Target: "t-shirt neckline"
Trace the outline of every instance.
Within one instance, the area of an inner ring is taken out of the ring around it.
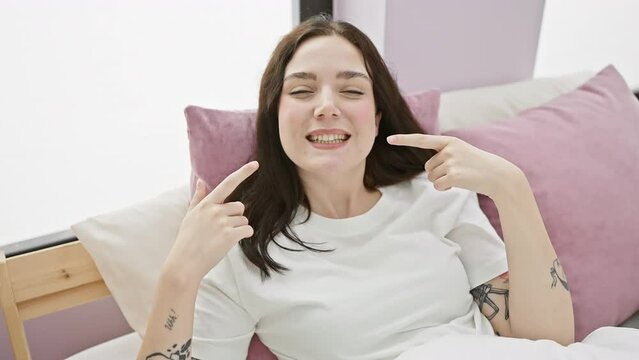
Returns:
[[[333,233],[336,235],[347,235],[361,232],[372,229],[383,223],[385,219],[391,215],[390,206],[390,197],[383,186],[377,189],[381,192],[381,196],[378,200],[369,210],[362,214],[347,218],[338,219],[328,218],[312,212],[310,218],[304,225],[306,225],[328,233]],[[301,206],[300,209],[302,215],[298,218],[300,223],[306,218],[307,212],[305,208]]]

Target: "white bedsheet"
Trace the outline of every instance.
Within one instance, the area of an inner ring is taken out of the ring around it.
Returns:
[[[619,327],[602,327],[592,332],[581,342],[564,347],[555,342],[547,340],[539,340],[535,341],[523,339],[505,338],[494,336],[460,335],[446,336],[405,352],[395,360],[458,359],[487,360],[515,359],[523,360],[639,360],[639,329]],[[84,350],[66,360],[97,360],[134,359],[141,344],[141,338],[134,332]]]
[[[532,340],[480,335],[448,335],[411,349],[401,354],[396,360],[456,359],[491,360],[511,359],[528,360],[639,360],[639,329],[616,327],[602,327],[592,332],[581,342],[575,343],[568,346],[563,346],[553,341],[547,340]]]

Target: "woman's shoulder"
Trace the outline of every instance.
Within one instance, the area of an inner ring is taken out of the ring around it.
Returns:
[[[231,248],[227,254],[210,270],[204,278],[205,282],[209,282],[219,287],[235,287],[238,282],[242,282],[247,280],[247,277],[259,277],[259,271],[248,259],[243,253],[241,247],[237,244]]]

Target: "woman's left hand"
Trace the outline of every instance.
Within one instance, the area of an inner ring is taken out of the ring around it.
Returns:
[[[523,174],[517,166],[503,158],[494,154],[479,149],[456,137],[422,134],[400,134],[389,136],[387,140],[389,144],[403,146],[411,146],[426,149],[432,149],[438,152],[425,163],[428,178],[437,190],[444,191],[454,187],[464,188],[474,192],[483,194],[493,199],[502,191],[509,181],[514,181],[514,177]]]

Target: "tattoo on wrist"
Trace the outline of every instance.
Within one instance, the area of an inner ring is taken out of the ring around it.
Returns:
[[[171,308],[166,321],[165,324],[165,328],[169,329],[167,330],[172,330],[177,318],[177,316],[174,310]]]
[[[484,304],[486,304],[493,309],[493,313],[487,316],[488,320],[492,320],[496,316],[500,309],[494,301],[488,297],[488,294],[492,294],[503,295],[505,298],[505,319],[508,320],[509,318],[509,290],[507,289],[494,288],[491,284],[482,284],[471,290],[470,292],[473,297],[475,301],[479,306],[480,310],[482,310]]]
[[[567,281],[566,275],[564,271],[562,266],[557,258],[553,262],[553,263],[550,269],[550,273],[552,280],[551,288],[556,287],[558,280],[566,290],[569,290],[569,285]]]
[[[191,339],[190,339],[178,348],[176,343],[171,348],[166,350],[166,354],[159,352],[153,353],[147,356],[144,360],[172,359],[170,360],[177,359],[189,359],[191,352]],[[190,357],[193,360],[198,360],[198,359]]]

